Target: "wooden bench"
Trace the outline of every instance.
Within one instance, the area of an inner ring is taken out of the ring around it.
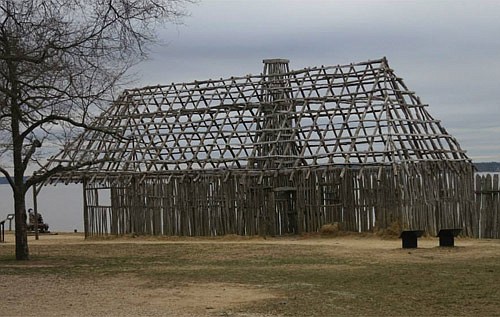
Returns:
[[[424,232],[424,230],[403,230],[399,236],[402,240],[402,248],[417,248],[418,244],[417,239],[422,236]]]
[[[440,229],[437,235],[438,238],[439,236],[439,246],[442,247],[454,247],[454,238],[460,234],[462,230],[461,228],[451,228],[447,229]]]

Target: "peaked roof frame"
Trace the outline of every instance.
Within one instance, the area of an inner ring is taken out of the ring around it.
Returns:
[[[278,59],[264,60],[264,74],[215,80],[198,81],[126,90],[92,125],[99,129],[85,131],[57,155],[51,158],[47,167],[61,164],[67,166],[88,161],[100,162],[56,177],[78,182],[83,177],[102,175],[107,177],[137,174],[154,175],[173,175],[185,173],[218,173],[222,171],[271,172],[339,166],[392,166],[400,164],[430,161],[470,161],[456,140],[441,126],[441,122],[433,118],[420,100],[389,67],[386,58],[353,64],[288,70],[288,60]],[[117,133],[113,136],[97,130],[111,128]]]

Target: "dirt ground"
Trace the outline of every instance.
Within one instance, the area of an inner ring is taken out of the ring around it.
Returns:
[[[1,311],[1,316],[182,316],[224,316],[223,311],[231,308],[235,305],[274,297],[275,295],[268,291],[235,284],[200,284],[168,288],[150,289],[141,287],[142,281],[134,277],[126,278],[121,277],[117,278],[110,277],[103,281],[96,282],[85,280],[67,282],[67,280],[37,279],[37,285],[31,285],[29,277],[10,276],[2,279],[2,288],[9,288],[6,298],[2,298]],[[236,314],[233,316],[263,316],[261,315]],[[21,301],[16,300],[21,296]]]
[[[35,285],[30,276],[0,276],[0,316],[177,316],[181,317],[202,316],[229,316],[224,310],[242,304],[276,297],[277,295],[267,290],[246,285],[219,283],[181,285],[174,287],[149,289],[142,286],[145,282],[134,276],[109,277],[104,280],[92,281],[87,279],[73,280],[46,278],[37,277]],[[121,244],[125,243],[148,244],[160,244],[181,241],[188,243],[203,243],[201,239],[194,239],[186,241],[182,239],[162,239],[148,238],[138,239],[84,240],[83,234],[68,234],[41,235],[38,241],[33,235],[28,238],[30,246],[43,245],[60,245]],[[231,313],[231,316],[266,317],[260,314],[237,313]],[[6,244],[13,244],[15,240],[12,235],[6,234]],[[40,266],[37,262],[26,266]]]
[[[23,275],[0,275],[0,316],[7,316],[181,316],[217,316],[260,317],[272,315],[252,313],[237,310],[241,305],[271,299],[278,301],[282,300],[279,290],[267,288],[263,286],[233,283],[193,283],[162,287],[148,288],[145,281],[133,274],[100,277],[96,280],[85,278],[67,279],[62,276],[47,275],[34,278],[29,274]],[[325,239],[319,238],[273,238],[269,239],[255,238],[227,237],[218,239],[174,238],[129,238],[102,240],[84,240],[81,234],[42,235],[39,241],[29,236],[30,246],[109,244],[119,245],[124,243],[155,244],[185,243],[190,244],[216,243],[221,244],[272,244],[318,246],[331,246],[332,256],[354,255],[390,263],[408,261],[411,255],[411,262],[425,261],[436,255],[436,239],[424,238],[419,240],[419,248],[408,252],[401,249],[401,242],[397,239],[374,239],[352,236]],[[499,255],[500,242],[495,240],[458,239],[456,243],[458,247],[453,255],[458,259]],[[11,262],[0,265],[6,269],[10,266],[43,267],[44,262],[23,263]],[[0,248],[15,244],[12,234],[6,234],[6,243],[1,244]]]

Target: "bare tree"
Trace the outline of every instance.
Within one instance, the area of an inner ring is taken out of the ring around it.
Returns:
[[[176,21],[184,15],[183,6],[187,0],[2,0],[0,4],[0,171],[7,179],[13,191],[15,213],[16,259],[25,261],[30,257],[27,240],[25,197],[27,190],[64,168],[59,166],[40,174],[25,178],[32,165],[38,162],[38,154],[51,142],[71,136],[74,130],[88,129],[88,123],[110,100],[114,90],[123,81],[125,72],[135,63],[145,58],[146,48],[157,40],[155,29],[163,23]]]

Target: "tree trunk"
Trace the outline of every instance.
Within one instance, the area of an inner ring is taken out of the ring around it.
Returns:
[[[24,191],[15,190],[14,193],[15,224],[16,251],[16,260],[29,260],[29,251],[27,237],[27,226],[26,222],[27,218],[25,204],[25,195]]]

